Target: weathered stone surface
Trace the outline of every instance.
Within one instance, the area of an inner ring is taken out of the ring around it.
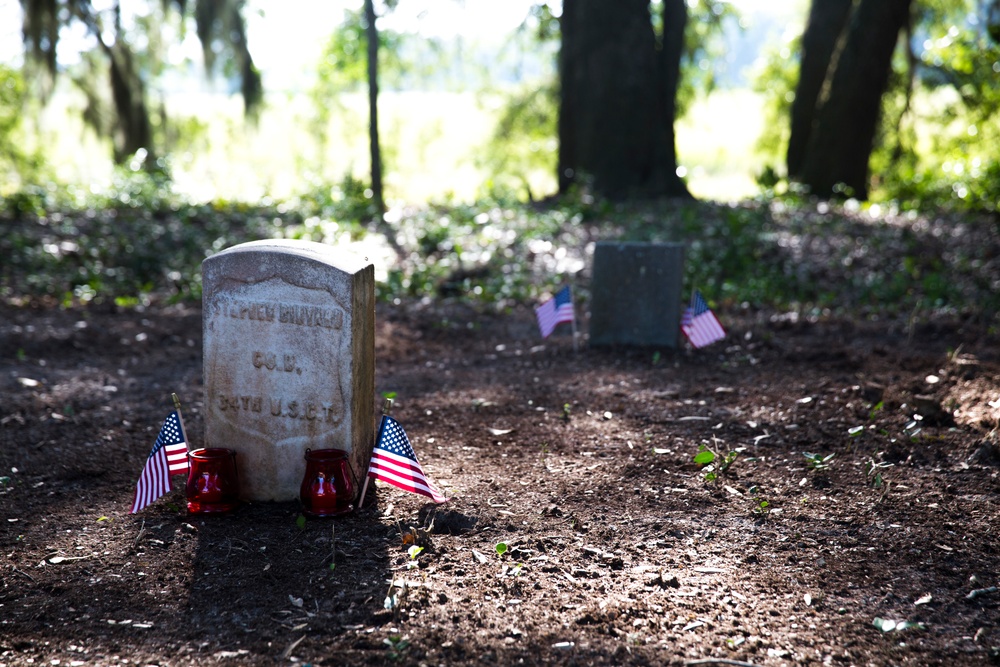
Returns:
[[[593,346],[619,345],[676,347],[678,343],[681,307],[684,249],[683,244],[664,244],[603,242],[596,244],[593,263],[592,296],[589,330],[589,343]]]
[[[366,260],[315,242],[278,240],[241,243],[203,261],[204,374],[205,388],[205,447],[228,447],[236,451],[243,499],[283,501],[296,499],[305,469],[305,449],[338,448],[349,452],[355,489],[359,490],[371,456],[374,434],[374,267]]]

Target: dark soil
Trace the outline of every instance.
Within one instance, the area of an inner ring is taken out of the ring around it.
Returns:
[[[449,304],[405,305],[378,309],[376,390],[397,393],[393,415],[404,425],[427,474],[453,498],[441,507],[378,482],[373,503],[341,519],[300,521],[299,503],[245,505],[229,517],[187,516],[181,486],[135,516],[128,513],[136,480],[176,391],[184,403],[188,436],[199,447],[202,431],[201,310],[183,305],[137,311],[10,308],[0,310],[0,591],[0,665],[70,665],[473,664],[660,665],[746,663],[757,665],[983,665],[996,661],[1000,637],[997,426],[1000,413],[1000,339],[974,322],[799,321],[772,313],[720,312],[730,337],[704,350],[578,350],[563,329],[542,345],[528,307],[501,318]],[[701,445],[738,458],[712,482],[693,460]],[[804,452],[833,456],[827,469],[812,470]],[[886,632],[875,619],[914,624]],[[411,559],[412,541],[425,549]]]

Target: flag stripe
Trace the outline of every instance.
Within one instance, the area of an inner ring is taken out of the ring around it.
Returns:
[[[373,459],[377,459],[387,467],[397,470],[404,473],[415,473],[422,474],[422,470],[419,465],[411,460],[380,448],[375,448]]]
[[[184,473],[189,470],[186,440],[179,414],[176,410],[168,416],[162,426],[138,480],[130,513],[135,513],[147,506],[171,490],[171,476]]]
[[[535,308],[539,329],[543,338],[547,338],[559,323],[566,322],[571,323],[575,322],[575,311],[569,286],[565,286],[553,297]]]
[[[433,497],[440,495],[430,485],[426,483],[426,478],[422,477],[401,476],[396,474],[391,470],[382,468],[377,461],[373,461],[372,469],[374,477],[390,483],[400,488],[403,488],[412,492],[419,493]]]
[[[372,456],[367,475],[384,481],[403,490],[426,496],[439,503],[447,502],[447,498],[438,492],[424,474],[402,427],[389,416],[383,415],[378,442]]]
[[[698,348],[706,346],[725,337],[725,331],[714,314],[708,306],[700,292],[696,291],[693,295],[691,305],[685,309],[682,318],[681,329],[694,347]]]

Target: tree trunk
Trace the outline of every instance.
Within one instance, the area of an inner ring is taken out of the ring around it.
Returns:
[[[664,6],[664,18],[670,20],[662,52],[658,50],[649,12],[649,0],[564,0],[562,18],[562,42],[560,54],[559,177],[560,192],[565,193],[572,185],[588,181],[597,193],[616,200],[632,196],[691,196],[677,175],[673,125],[673,111],[678,75],[683,23],[677,16],[687,17],[684,0],[668,0]]]
[[[901,30],[908,22],[911,0],[861,0],[852,17],[845,44],[837,60],[826,100],[818,110],[801,171],[801,181],[817,196],[843,194],[863,199],[868,197],[869,160],[881,111],[881,102],[891,69],[891,59]],[[838,192],[838,183],[846,186],[848,191]]]
[[[371,183],[373,198],[377,211],[379,221],[385,212],[382,181],[382,170],[378,129],[378,112],[377,108],[378,90],[378,35],[373,0],[365,0],[364,6],[367,25],[366,29],[367,35],[369,111],[369,125],[371,168]]]
[[[831,63],[835,61],[835,50],[843,35],[854,0],[814,0],[811,4],[807,25],[802,37],[800,72],[791,109],[790,135],[786,160],[788,178],[799,177],[823,88],[828,79],[828,72],[832,71]]]

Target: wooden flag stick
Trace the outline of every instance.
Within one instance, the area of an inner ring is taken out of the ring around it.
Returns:
[[[392,399],[386,398],[382,407],[382,412],[383,418],[381,421],[375,437],[375,446],[377,446],[382,430],[382,426],[384,423],[384,416],[387,416],[391,410],[392,403]],[[358,506],[359,511],[363,506],[368,486],[371,478],[368,474],[370,470],[370,462],[369,467],[365,474],[365,478]]]

